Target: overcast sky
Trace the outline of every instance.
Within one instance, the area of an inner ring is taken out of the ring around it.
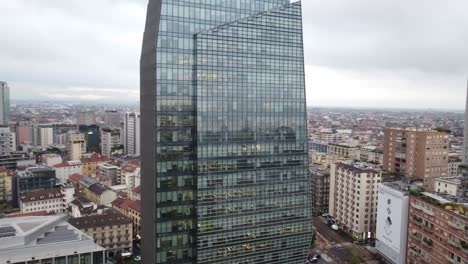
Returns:
[[[468,69],[468,0],[378,0],[303,0],[303,6],[307,96],[309,106],[378,107],[431,108],[460,109],[464,107]],[[127,101],[137,101],[139,97],[139,60],[147,0],[0,0],[1,19],[0,28],[0,79],[9,82],[13,99],[45,99]]]

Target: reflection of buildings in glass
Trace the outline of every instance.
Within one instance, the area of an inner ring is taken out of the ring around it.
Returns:
[[[243,262],[298,263],[305,257],[311,237],[310,214],[310,183],[307,167],[307,157],[301,7],[299,3],[291,4],[286,0],[262,1],[245,1],[238,5],[192,3],[190,7],[162,1],[162,7],[155,1],[150,1],[141,61],[142,99],[142,174],[144,202],[142,211],[157,211],[142,220],[143,233],[156,234],[143,243],[144,262],[205,263]]]

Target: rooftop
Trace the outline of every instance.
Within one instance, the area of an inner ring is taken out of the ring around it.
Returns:
[[[459,176],[442,177],[440,177],[435,179],[436,181],[440,181],[453,184],[460,185],[461,185],[463,175],[462,177],[461,175]]]
[[[53,216],[33,216],[9,218],[0,219],[0,263],[10,263],[24,262],[33,259],[40,259],[84,253],[100,251],[105,249],[95,244],[91,238],[66,222],[67,217],[64,215],[55,215]]]
[[[340,162],[341,163],[337,163],[336,166],[344,169],[352,171],[356,173],[380,173],[378,169],[375,164],[365,163],[360,162],[358,163],[352,162],[348,163]]]
[[[96,227],[101,227],[126,224],[132,224],[132,220],[112,209],[107,209],[101,214],[92,215],[83,217],[69,219],[69,223],[79,229],[84,229]]]
[[[464,217],[468,217],[468,199],[462,197],[458,197],[452,196],[448,194],[437,194],[429,192],[425,192],[411,191],[411,195],[419,197],[426,202],[444,209],[449,210],[455,213]]]
[[[63,197],[63,194],[62,194],[60,189],[44,189],[46,190],[41,190],[28,192],[21,196],[20,199],[23,202],[44,201],[42,200],[54,199]]]
[[[52,167],[56,168],[59,168],[75,166],[79,166],[81,165],[81,161],[68,161],[58,164],[57,164]]]
[[[87,176],[85,177],[83,177],[80,181],[80,183],[86,186],[87,187],[89,187],[94,184],[98,183],[98,181],[94,178]]]
[[[95,154],[89,157],[83,158],[81,160],[82,163],[87,163],[104,162],[110,162],[108,161],[112,160],[107,157]]]
[[[73,181],[78,182],[82,180],[84,176],[80,174],[76,173],[71,175],[70,174],[69,179]]]
[[[100,183],[95,183],[88,187],[89,190],[94,193],[98,195],[100,195],[107,191],[111,191],[111,189],[107,186]]]

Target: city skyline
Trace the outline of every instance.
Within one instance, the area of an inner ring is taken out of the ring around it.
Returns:
[[[468,19],[463,12],[468,4],[461,0],[453,1],[448,5],[439,5],[437,1],[425,1],[422,9],[419,1],[409,4],[401,5],[396,1],[382,5],[366,0],[355,1],[352,5],[336,0],[324,4],[317,1],[304,1],[304,31],[306,66],[306,83],[308,106],[379,107],[405,108],[458,109],[464,108],[468,68],[467,47],[462,45],[468,40],[468,29],[459,25],[466,25]],[[138,100],[138,56],[141,46],[146,5],[146,0],[120,1],[102,2],[91,5],[86,1],[72,1],[65,4],[57,1],[44,1],[40,4],[27,4],[23,1],[10,1],[3,3],[7,23],[0,24],[0,31],[9,37],[9,41],[0,43],[0,55],[4,58],[0,66],[4,80],[10,84],[12,99],[75,100],[98,102],[108,101],[125,102]],[[418,15],[418,20],[411,20],[414,13]],[[24,16],[31,19],[17,21]],[[62,36],[57,38],[48,36]]]

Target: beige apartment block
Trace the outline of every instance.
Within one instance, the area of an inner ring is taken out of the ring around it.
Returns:
[[[331,166],[330,177],[329,214],[334,217],[339,228],[349,234],[356,240],[363,240],[375,236],[376,224],[377,200],[377,186],[381,181],[382,173],[375,169],[369,164],[352,164],[338,163]]]

